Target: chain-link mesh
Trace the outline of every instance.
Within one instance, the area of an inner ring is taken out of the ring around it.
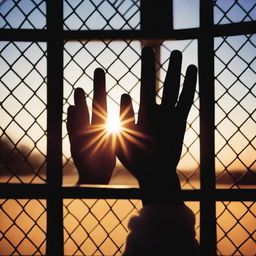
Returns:
[[[82,87],[86,91],[89,106],[91,106],[93,91],[92,82],[94,69],[98,67],[104,68],[107,74],[107,90],[109,113],[118,116],[120,99],[122,94],[127,93],[131,94],[136,115],[138,111],[139,105],[140,77],[140,62],[141,46],[138,41],[87,41],[85,42],[66,42],[64,46],[64,116],[63,135],[65,173],[74,173],[70,159],[69,142],[65,125],[67,108],[71,104],[73,104],[73,90],[77,87]],[[182,155],[179,167],[179,172],[182,185],[183,188],[199,188],[199,183],[198,179],[199,171],[199,127],[198,94],[197,94],[189,117]],[[190,64],[197,64],[197,41],[195,40],[171,42],[171,41],[159,42],[161,51],[160,64],[159,87],[157,91],[157,101],[161,101],[162,86],[166,72],[169,58],[171,50],[178,49],[183,52],[183,66],[182,73],[185,74],[186,67]],[[71,178],[69,174],[69,178],[66,179],[68,184]],[[118,165],[118,171],[121,169]],[[182,74],[182,82],[184,78]],[[130,179],[125,178],[126,181]]]
[[[217,24],[224,24],[242,22],[255,21],[256,19],[256,3],[255,1],[241,0],[215,0],[214,3],[214,23]]]
[[[255,67],[256,61],[255,53],[256,47],[256,35],[241,35],[239,36],[234,36],[218,38],[215,39],[215,92],[216,104],[215,109],[216,113],[215,117],[216,121],[215,140],[216,154],[217,182],[219,187],[232,188],[238,188],[251,186],[255,188],[256,182],[256,161],[255,157],[256,141],[255,133],[256,129],[256,89],[255,85],[256,77]]]
[[[0,199],[0,255],[45,255],[46,239],[46,200],[24,199]]]
[[[0,0],[0,28],[9,29],[46,29],[46,5],[45,0]]]
[[[115,199],[111,200],[101,200],[93,199],[89,200],[69,199],[64,199],[64,242],[65,254],[70,255],[120,255],[124,248],[125,237],[127,236],[128,230],[127,225],[131,216],[137,214],[139,209],[141,208],[141,202],[137,200],[119,200]]]
[[[218,255],[256,255],[256,232],[255,228],[256,226],[256,202],[217,202],[216,205],[217,213],[216,211],[217,225],[217,249]]]
[[[64,29],[67,30],[120,30],[125,29],[132,30],[136,30],[140,28],[140,14],[139,10],[140,6],[140,0],[104,0],[70,1],[64,0]]]
[[[24,42],[0,42],[0,80],[1,92],[0,97],[1,105],[0,114],[1,118],[0,151],[0,182],[31,183],[45,183],[46,135],[46,43]]]
[[[142,206],[141,201],[137,200],[124,200],[110,199],[106,200],[88,199],[84,200],[76,199],[64,199],[64,251],[65,255],[121,255],[125,247],[126,238],[129,231],[127,225],[131,216],[137,215]],[[196,227],[197,237],[199,240],[199,203],[195,202],[191,202],[187,205],[194,211],[196,218]]]

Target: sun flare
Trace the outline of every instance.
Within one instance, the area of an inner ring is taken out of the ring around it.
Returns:
[[[120,118],[108,117],[108,119],[106,121],[105,127],[107,131],[108,132],[114,134],[116,134],[120,132],[121,128],[121,123],[119,119]]]
[[[99,107],[99,110],[94,110],[95,115],[96,115],[102,120],[104,120],[104,125],[103,123],[91,125],[90,129],[85,132],[93,134],[90,141],[86,144],[85,149],[89,149],[92,145],[94,147],[91,151],[91,155],[95,154],[99,149],[99,148],[103,148],[110,145],[113,151],[116,149],[117,145],[119,145],[125,154],[128,154],[127,146],[126,143],[131,143],[135,144],[140,147],[145,147],[141,139],[145,140],[150,138],[139,131],[137,131],[134,122],[134,117],[127,117],[127,113],[129,112],[129,108],[123,111],[122,116],[115,116],[111,111],[106,119],[107,114],[104,110]]]

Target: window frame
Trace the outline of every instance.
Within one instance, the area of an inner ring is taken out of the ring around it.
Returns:
[[[186,201],[200,201],[200,244],[205,256],[216,255],[216,201],[255,201],[255,189],[216,189],[215,182],[215,162],[214,133],[215,129],[214,68],[214,38],[220,36],[251,34],[255,33],[256,22],[246,22],[221,25],[213,25],[213,1],[200,1],[200,24],[198,28],[183,29],[173,30],[171,12],[172,1],[165,0],[159,1],[159,8],[154,10],[154,16],[163,19],[152,19],[152,13],[149,0],[141,0],[141,30],[69,31],[63,30],[63,0],[55,0],[46,2],[47,16],[47,28],[42,30],[26,29],[0,29],[2,41],[31,41],[47,43],[47,184],[1,184],[0,198],[19,199],[23,198],[40,199],[47,199],[47,214],[46,255],[64,255],[63,236],[63,199],[74,198],[84,199],[89,198],[106,199],[110,198],[121,199],[141,199],[140,189],[134,188],[128,188],[105,186],[101,187],[79,186],[62,186],[62,122],[63,92],[63,43],[67,40],[125,39],[134,39],[144,41],[163,39],[181,40],[186,39],[198,39],[198,45],[200,109],[200,190],[182,190],[182,198]],[[166,15],[157,15],[163,11]],[[167,10],[166,6],[170,6],[169,13]]]

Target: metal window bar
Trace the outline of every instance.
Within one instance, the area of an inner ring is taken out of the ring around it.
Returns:
[[[217,201],[255,201],[254,195],[255,189],[230,190],[226,189],[215,189],[214,146],[214,98],[213,85],[214,81],[213,54],[213,39],[217,36],[237,35],[249,33],[255,33],[255,21],[224,25],[212,25],[212,19],[213,5],[209,2],[201,1],[201,24],[199,28],[174,30],[167,26],[160,30],[155,30],[154,34],[147,29],[143,30],[147,25],[147,5],[149,1],[141,1],[141,22],[142,30],[104,31],[63,31],[62,25],[63,1],[47,1],[47,30],[1,29],[2,40],[13,41],[42,41],[48,43],[47,68],[47,93],[48,97],[47,108],[47,131],[48,135],[47,144],[47,185],[33,184],[1,184],[1,198],[20,198],[47,199],[47,255],[63,255],[63,234],[62,211],[63,199],[74,198],[99,198],[139,199],[141,195],[138,189],[78,187],[62,187],[62,148],[61,143],[62,139],[61,124],[62,120],[63,45],[64,40],[93,39],[107,39],[132,38],[142,40],[169,39],[190,39],[197,38],[199,43],[199,50],[200,109],[200,116],[201,128],[200,132],[201,172],[201,190],[182,190],[183,199],[189,201],[199,201],[201,215],[200,242],[205,255],[216,255],[216,221],[215,206]],[[163,7],[169,1],[163,1]],[[208,73],[208,77],[203,77],[204,73]],[[211,91],[207,90],[210,84]]]
[[[201,165],[200,174],[200,178],[201,190],[214,192],[215,188],[215,180],[214,137],[214,50],[212,30],[213,22],[213,13],[212,6],[210,1],[201,1],[200,10],[200,23],[201,33],[198,44],[199,58],[199,69],[200,103],[200,167]],[[200,201],[200,234],[200,246],[204,255],[212,255],[216,254],[216,235],[215,212],[216,212],[215,205],[215,201],[210,198]]]
[[[47,115],[47,182],[49,186],[47,204],[47,240],[46,255],[64,255],[63,244],[63,214],[62,197],[61,199],[60,194],[62,183],[62,117],[63,79],[63,42],[61,34],[62,30],[63,1],[55,1],[47,2],[47,19],[48,43],[47,81],[48,83],[47,90]]]

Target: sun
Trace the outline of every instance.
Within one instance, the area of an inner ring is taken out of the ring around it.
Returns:
[[[105,128],[109,133],[116,134],[120,132],[121,128],[121,123],[119,119],[120,118],[114,117],[108,117],[106,121]]]

